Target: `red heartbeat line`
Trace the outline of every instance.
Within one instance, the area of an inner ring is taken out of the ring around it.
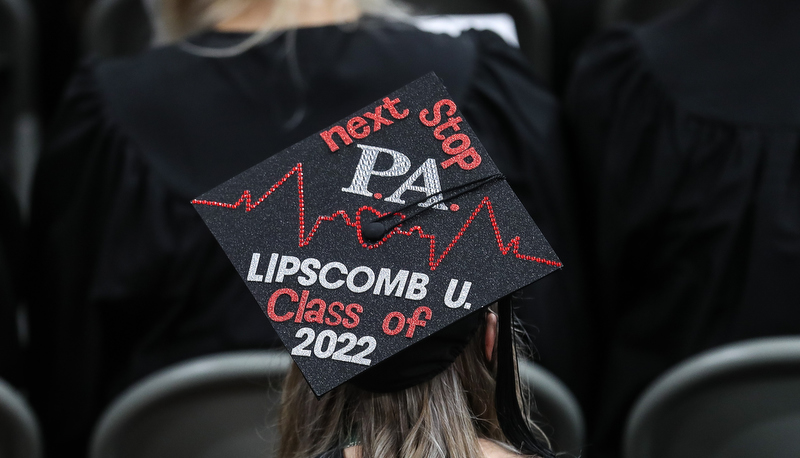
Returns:
[[[339,210],[330,215],[320,215],[306,237],[305,232],[305,213],[302,163],[298,163],[253,204],[250,190],[244,190],[239,200],[234,203],[227,203],[195,199],[191,202],[195,204],[236,209],[244,203],[246,212],[250,212],[257,207],[288,180],[291,176],[296,175],[298,182],[299,212],[299,247],[305,247],[310,243],[323,221],[332,221],[340,216],[347,226],[356,228],[358,242],[365,248],[370,250],[380,247],[395,234],[411,236],[415,233],[422,239],[427,239],[430,245],[429,264],[430,268],[433,272],[441,263],[461,238],[479,213],[486,207],[492,225],[499,250],[503,255],[507,255],[510,251],[519,259],[530,261],[557,267],[561,267],[562,263],[519,253],[520,236],[513,237],[508,243],[504,244],[495,216],[491,201],[488,196],[483,198],[481,202],[475,209],[445,250],[437,258],[435,254],[436,236],[432,234],[426,234],[420,226],[414,226],[407,230],[403,230],[401,224],[395,227],[380,240],[374,243],[369,243],[364,240],[361,229],[361,215],[363,211],[368,211],[379,217],[387,215],[369,206],[362,206],[356,213],[354,222],[345,210]],[[393,214],[405,220],[405,215],[398,213]]]

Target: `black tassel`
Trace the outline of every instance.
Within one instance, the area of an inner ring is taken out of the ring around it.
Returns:
[[[511,444],[527,455],[537,455],[543,458],[554,458],[555,454],[550,448],[536,437],[530,429],[522,413],[517,393],[519,381],[515,357],[515,343],[513,325],[513,311],[511,301],[511,296],[507,296],[499,301],[499,348],[497,354],[498,361],[495,400],[499,423],[504,434]]]

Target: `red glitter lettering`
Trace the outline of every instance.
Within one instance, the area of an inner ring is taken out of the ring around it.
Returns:
[[[407,319],[408,328],[405,336],[408,338],[413,338],[414,333],[417,326],[421,327],[425,327],[427,322],[426,320],[430,320],[432,316],[432,312],[431,309],[425,306],[423,306],[416,309],[413,314],[411,318]],[[424,313],[425,315],[425,319],[420,319],[420,316]]]
[[[287,312],[286,314],[279,316],[275,313],[275,305],[277,298],[283,295],[289,296],[292,302],[297,302],[299,298],[297,294],[294,290],[287,288],[283,288],[274,292],[269,299],[267,307],[267,314],[270,319],[277,322],[281,322],[289,320],[294,316],[294,312]]]
[[[442,168],[447,168],[457,163],[462,170],[471,170],[480,165],[482,159],[475,149],[472,147],[446,160],[441,163]],[[469,162],[465,160],[469,158],[473,159]]]
[[[409,114],[409,110],[407,108],[401,112],[397,110],[396,106],[400,101],[399,97],[392,100],[391,101],[388,97],[381,100],[384,102],[383,107],[387,109],[392,117],[395,119],[402,119],[406,118]]]
[[[425,125],[429,127],[433,127],[439,124],[442,118],[441,111],[443,106],[449,107],[446,113],[449,117],[456,113],[457,108],[456,104],[451,100],[447,99],[443,99],[436,103],[433,108],[433,119],[429,120],[427,117],[429,113],[429,109],[424,109],[420,112],[419,117],[420,121]]]
[[[454,134],[443,141],[442,145],[442,149],[446,154],[451,155],[455,155],[459,154],[465,150],[470,146],[471,142],[468,136],[464,134]],[[457,147],[453,148],[452,144],[456,142],[460,142]]]
[[[382,116],[382,106],[375,107],[374,113],[369,113],[371,112],[363,113],[365,117],[374,120],[373,131],[377,132],[381,129],[381,125],[386,125],[388,126],[393,124],[393,121],[387,119]]]
[[[353,303],[346,306],[345,313],[350,319],[344,319],[342,324],[346,328],[351,329],[357,326],[360,321],[360,317],[357,313],[363,313],[363,307],[359,304]]]
[[[362,139],[366,137],[371,133],[370,128],[367,121],[360,116],[356,116],[347,122],[347,132],[353,137],[357,139]],[[358,129],[362,129],[359,133]]]
[[[312,307],[316,305],[318,306],[318,310],[309,310],[305,312],[304,318],[306,322],[314,322],[322,325],[325,313],[327,306],[324,300],[320,299],[313,299],[308,303],[307,307]]]
[[[406,321],[405,316],[399,312],[390,312],[385,318],[382,325],[383,332],[388,335],[393,336],[398,334],[404,329]],[[398,320],[398,324],[395,328],[391,328],[391,320],[396,318]]]
[[[342,318],[340,314],[333,310],[336,308],[343,312],[344,310],[344,304],[340,302],[334,302],[329,305],[328,310],[329,314],[335,318],[332,321],[330,317],[325,319],[325,324],[332,326],[337,326],[342,323]]]
[[[309,294],[309,290],[304,290],[301,294],[300,300],[297,311],[295,315],[295,323],[301,323],[303,318],[304,312],[308,298]]]
[[[345,145],[349,145],[353,143],[353,140],[341,126],[333,126],[330,130],[321,132],[320,135],[325,142],[329,148],[331,152],[335,152],[339,149],[339,145],[335,142],[333,138],[333,134],[337,134],[344,143]]]
[[[445,123],[438,126],[434,130],[434,137],[438,140],[444,140],[445,136],[440,133],[451,126],[455,132],[460,131],[460,127],[458,124],[463,121],[461,117],[456,117],[454,118],[449,118]]]

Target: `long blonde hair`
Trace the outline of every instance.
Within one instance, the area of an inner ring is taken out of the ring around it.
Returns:
[[[371,393],[349,384],[343,385],[317,399],[295,365],[285,380],[279,425],[281,437],[278,458],[314,458],[324,453],[358,443],[362,448],[362,457],[399,458],[484,458],[478,439],[487,439],[517,452],[506,440],[499,423],[495,406],[495,366],[485,362],[483,348],[484,323],[476,336],[453,364],[432,379],[398,392],[382,393]]]
[[[216,24],[241,12],[250,4],[267,1],[274,2],[272,16],[279,16],[288,12],[290,3],[301,1],[321,1],[319,0],[160,0],[157,8],[166,36],[166,41],[177,41],[195,33],[212,27]],[[341,2],[352,1],[363,14],[376,16],[401,17],[405,14],[406,8],[393,0],[335,0]],[[268,29],[260,32],[269,32]]]

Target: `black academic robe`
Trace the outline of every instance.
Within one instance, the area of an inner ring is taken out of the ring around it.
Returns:
[[[25,249],[22,223],[16,198],[11,190],[4,181],[0,181],[0,244],[0,377],[10,383],[21,387],[23,380],[23,360],[17,324],[17,311],[23,300],[26,289],[24,284],[27,280]]]
[[[469,33],[458,39],[368,20],[356,28],[332,26],[296,30],[233,57],[215,58],[198,56],[198,48],[230,47],[247,38],[244,34],[208,32],[183,44],[157,48],[135,58],[86,64],[75,77],[39,167],[34,188],[32,225],[38,274],[48,286],[38,289],[32,308],[32,335],[40,385],[32,390],[52,452],[80,454],[94,420],[111,399],[131,383],[156,370],[189,357],[221,351],[275,346],[280,343],[264,315],[190,203],[191,199],[266,158],[432,70],[440,76],[492,156],[558,251],[559,212],[566,212],[561,193],[546,186],[564,184],[556,101],[536,83],[520,55],[491,33]],[[564,283],[554,282],[541,294],[556,298]]]
[[[578,145],[576,158],[588,255],[587,278],[591,278],[597,364],[595,401],[589,408],[591,456],[616,456],[625,415],[641,391],[666,369],[693,354],[727,342],[762,336],[800,333],[800,152],[800,27],[800,4],[790,0],[706,0],[657,22],[637,28],[624,27],[606,32],[583,54],[571,84],[567,104],[571,135]]]

